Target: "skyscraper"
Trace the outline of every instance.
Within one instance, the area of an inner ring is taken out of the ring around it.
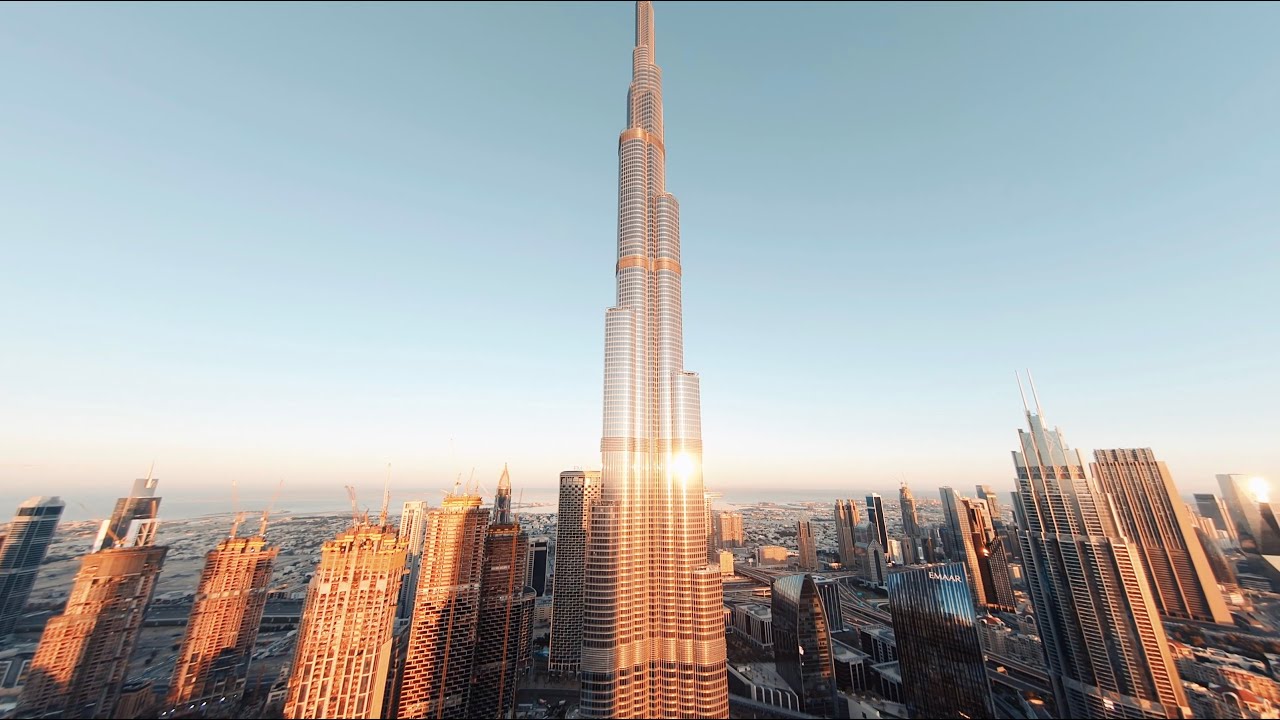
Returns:
[[[549,538],[542,536],[528,539],[526,580],[529,586],[535,590],[537,596],[541,597],[546,594],[549,565]]]
[[[1110,496],[1123,533],[1138,549],[1147,577],[1152,583],[1157,607],[1163,615],[1206,622],[1232,624],[1231,617],[1186,507],[1179,497],[1172,477],[1165,463],[1156,459],[1150,448],[1095,450],[1092,471],[1102,490]]]
[[[822,717],[831,717],[835,715],[836,692],[831,631],[824,604],[813,576],[805,573],[781,577],[773,582],[771,597],[771,626],[777,670],[800,699],[800,709],[807,714]]]
[[[737,512],[723,511],[714,515],[714,525],[713,530],[716,548],[733,548],[745,546],[745,539],[742,514]]]
[[[399,706],[399,718],[467,718],[484,567],[484,548],[490,513],[481,507],[481,496],[456,492],[444,498],[442,507],[431,510],[428,516],[420,584],[416,600]]]
[[[963,536],[961,540],[972,591],[977,602],[988,608],[1009,611],[1015,610],[1015,602],[1008,570],[1008,560],[1001,540],[996,534],[992,523],[987,514],[989,506],[987,502],[961,497],[958,510]]]
[[[1222,491],[1222,497],[1232,522],[1242,550],[1255,555],[1280,555],[1280,534],[1270,529],[1269,524],[1264,519],[1259,496],[1266,494],[1266,483],[1260,479],[1238,474],[1220,474],[1216,476]]]
[[[1224,502],[1214,494],[1194,494],[1198,513],[1203,517],[1211,519],[1215,525],[1215,530],[1225,532],[1229,541],[1236,542],[1237,538],[1234,525]]]
[[[818,565],[815,541],[809,519],[804,519],[797,522],[798,565],[803,569],[810,570],[816,570]]]
[[[118,502],[115,514],[104,523],[93,552],[84,556],[63,612],[48,621],[31,664],[28,679],[18,702],[18,717],[51,717],[112,718],[139,632],[168,548],[153,546],[159,499],[153,496],[158,480],[148,479],[135,483],[133,495]],[[145,495],[138,496],[140,486]]]
[[[949,486],[939,487],[939,494],[944,516],[944,520],[941,527],[945,553],[950,560],[964,562],[966,558],[966,552],[964,542],[966,524],[961,509],[961,497]]]
[[[861,521],[857,507],[854,501],[846,499],[837,499],[835,503],[834,516],[838,550],[841,564],[847,568],[851,568],[855,564],[856,529]]]
[[[176,662],[168,695],[169,706],[177,706],[214,697],[242,694],[264,609],[277,548],[266,546],[264,519],[261,531],[254,537],[236,537],[237,522],[230,535],[207,554],[184,637]]]
[[[526,582],[530,545],[527,535],[516,521],[511,508],[511,486],[508,472],[505,465],[495,497],[491,520],[487,528],[477,628],[472,664],[472,676],[466,718],[507,718],[512,716],[518,684],[517,670],[523,656],[528,651],[530,622],[536,595]]]
[[[974,605],[964,563],[931,565],[893,574],[886,581],[905,701],[911,718],[995,718],[995,714]]]
[[[866,502],[868,518],[875,531],[877,539],[882,550],[887,552],[888,547],[887,519],[884,513],[882,498],[879,494],[873,493],[866,496]]]
[[[93,547],[93,552],[114,547],[123,538],[136,536],[138,545],[152,545],[157,525],[153,521],[157,518],[160,499],[154,495],[159,482],[149,474],[147,478],[135,479],[129,497],[118,499],[111,518],[103,522]],[[143,535],[137,536],[140,531]]]
[[[20,505],[9,526],[7,534],[0,538],[0,640],[11,633],[22,614],[33,587],[40,565],[44,559],[65,505],[58,497],[31,497]]]
[[[312,577],[303,610],[284,712],[286,718],[342,718],[365,719],[382,717],[393,653],[395,611],[406,564],[407,539],[399,537],[396,527],[385,523],[385,511],[378,524],[370,524],[367,518],[358,518],[352,527],[322,545],[320,562]]]
[[[427,514],[430,508],[426,501],[406,501],[403,506],[398,535],[405,540],[407,556],[406,562],[407,572],[402,584],[398,600],[397,618],[406,619],[411,618],[419,579]]]
[[[1017,514],[1026,576],[1060,717],[1139,718],[1179,718],[1190,714],[1185,694],[1169,652],[1167,640],[1137,549],[1122,535],[1106,498],[1089,475],[1079,451],[1068,448],[1059,430],[1046,428],[1037,398],[1034,414],[1023,401],[1029,429],[1019,431],[1020,450],[1013,452],[1021,508]]]
[[[707,536],[707,552],[708,562],[713,563],[717,562],[720,547],[716,540],[716,534],[714,520],[714,512],[713,508],[714,502],[722,497],[722,493],[710,491],[704,491],[704,513],[705,525]]]
[[[905,562],[909,564],[923,562],[923,543],[924,534],[919,522],[914,497],[908,486],[904,484],[900,486],[900,502],[904,539],[903,545]]]
[[[619,207],[616,306],[606,311],[602,498],[592,517],[583,628],[581,709],[585,717],[728,717],[726,657],[720,569],[706,562],[699,377],[683,368],[679,210],[675,197],[666,191],[661,72],[656,62],[652,3],[643,0],[636,5],[636,25],[627,124],[619,139]]]
[[[551,673],[577,673],[580,668],[583,600],[585,577],[585,556],[592,509],[600,496],[600,472],[575,470],[562,472],[560,477],[554,586],[548,665]]]
[[[977,498],[982,501],[987,505],[987,514],[992,526],[998,535],[1004,525],[1002,507],[996,493],[990,485],[976,485]]]

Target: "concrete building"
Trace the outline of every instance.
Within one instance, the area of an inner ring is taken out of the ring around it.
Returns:
[[[466,718],[468,714],[484,566],[484,551],[489,512],[481,507],[482,497],[456,490],[444,499],[442,505],[428,514],[421,579],[415,607],[398,711],[399,718]]]
[[[156,522],[160,498],[153,496],[159,479],[149,478],[136,481],[130,497],[119,500],[111,518],[104,522],[92,552],[83,558],[64,610],[47,622],[18,703],[18,717],[113,717],[128,670],[128,664],[140,632],[145,610],[150,601],[168,549],[154,545]]]
[[[810,521],[804,519],[797,522],[798,565],[801,569],[810,570],[818,570],[817,550]]]
[[[403,582],[398,600],[397,618],[406,620],[411,618],[419,579],[426,520],[430,507],[426,501],[408,501],[404,503],[400,520],[399,535],[406,543],[406,558],[407,572]]]
[[[242,694],[265,606],[274,562],[280,549],[268,546],[264,535],[265,518],[260,533],[252,537],[236,537],[239,521],[233,526],[232,534],[207,554],[184,637],[176,662],[166,702],[172,707],[222,696],[238,697]]]
[[[311,718],[340,718],[369,719],[383,717],[390,668],[393,658],[395,616],[406,566],[408,538],[400,538],[396,527],[386,523],[385,511],[378,524],[370,524],[367,517],[357,518],[353,526],[322,545],[320,562],[309,584],[298,634],[284,715],[292,720]]]

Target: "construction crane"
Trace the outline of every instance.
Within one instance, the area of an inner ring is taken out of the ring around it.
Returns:
[[[278,500],[283,486],[283,478],[281,478],[274,493],[270,503],[264,511],[263,510],[259,533],[264,538],[269,518],[275,504]]]
[[[360,526],[360,516],[355,486],[347,485],[345,487],[348,494],[352,509],[353,525]]]

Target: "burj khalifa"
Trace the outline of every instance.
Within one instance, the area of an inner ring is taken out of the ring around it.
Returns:
[[[652,3],[643,1],[636,4],[636,38],[628,100],[628,122],[619,139],[619,196],[616,306],[606,310],[601,499],[593,511],[586,561],[582,657],[582,713],[593,718],[724,718],[728,716],[725,639],[720,570],[707,564],[703,487],[699,377],[683,368],[679,207],[675,197],[666,191],[661,72],[656,64]]]

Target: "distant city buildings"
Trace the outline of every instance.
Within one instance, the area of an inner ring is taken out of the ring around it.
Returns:
[[[903,534],[903,550],[904,562],[911,564],[925,561],[924,543],[925,533],[919,523],[914,496],[909,487],[903,483],[900,487],[900,510],[902,518]]]
[[[235,525],[232,534],[207,554],[183,641],[178,654],[166,702],[172,707],[217,697],[238,698],[243,692],[250,662],[261,623],[278,548],[268,546],[262,533],[266,526],[265,519],[260,533],[252,537],[235,537]]]
[[[818,570],[817,550],[810,520],[804,519],[797,522],[798,567],[807,570]]]
[[[736,548],[745,546],[745,536],[743,526],[743,514],[736,512],[724,511],[716,514],[716,519],[714,541],[717,548]]]
[[[861,521],[858,509],[854,501],[847,499],[837,499],[835,503],[834,518],[838,549],[841,565],[850,568],[855,564],[856,552],[856,529]]]
[[[11,634],[19,617],[21,617],[65,506],[59,497],[31,497],[19,506],[4,536],[0,536],[0,640]]]
[[[1146,574],[1153,586],[1156,605],[1161,614],[1171,617],[1232,625],[1231,616],[1217,584],[1202,544],[1165,463],[1157,460],[1150,448],[1095,450],[1092,470],[1103,491],[1109,494],[1123,533],[1137,548]]]
[[[887,582],[903,698],[912,718],[996,718],[976,616],[965,563],[934,564],[891,574]]]
[[[395,527],[385,524],[385,516],[379,524],[369,524],[367,518],[360,519],[350,528],[322,546],[321,559],[309,585],[300,625],[284,715],[292,720],[308,718],[337,718],[370,719],[382,717],[393,655],[394,620],[407,558],[407,538],[401,539]]]
[[[580,669],[585,558],[592,509],[601,496],[600,471],[570,470],[560,474],[554,590],[548,668],[552,673],[576,673]]]
[[[887,552],[889,545],[887,527],[887,519],[884,513],[882,497],[875,492],[866,496],[867,520],[871,525],[874,531],[875,538],[883,552]]]
[[[1109,502],[1089,476],[1079,451],[1068,448],[1059,430],[1046,428],[1037,399],[1035,412],[1025,408],[1029,429],[1019,431],[1020,449],[1012,453],[1017,474],[1019,535],[1030,594],[1047,659],[1047,666],[1060,717],[1134,718],[1177,718],[1191,713],[1168,649],[1168,643],[1137,548],[1121,533]]]
[[[765,545],[756,548],[756,563],[761,566],[780,565],[786,564],[790,555],[788,549],[782,546],[770,545]]]
[[[1193,495],[1199,514],[1214,523],[1215,532],[1210,534],[1215,537],[1217,532],[1222,532],[1231,543],[1238,544],[1238,540],[1234,524],[1225,503],[1214,494],[1202,494],[1198,493]]]
[[[169,548],[153,546],[160,498],[153,496],[159,479],[149,478],[135,482],[131,496],[119,500],[111,518],[104,522],[92,552],[84,556],[64,611],[47,622],[31,665],[28,678],[19,699],[17,714],[21,717],[113,717],[127,673],[129,660],[137,641],[146,609]]]

